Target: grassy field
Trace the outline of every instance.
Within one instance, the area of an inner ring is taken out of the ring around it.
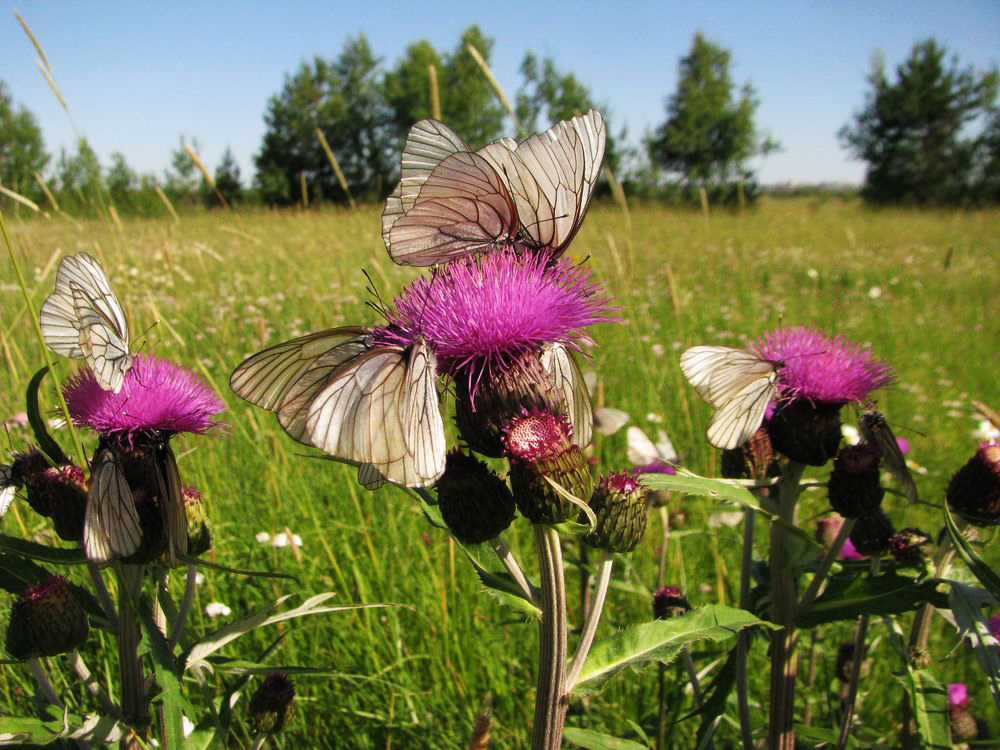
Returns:
[[[527,747],[533,706],[536,630],[482,595],[475,575],[444,535],[426,523],[414,502],[397,489],[368,492],[357,487],[349,467],[304,458],[305,449],[286,438],[270,416],[236,399],[227,388],[228,374],[246,355],[268,344],[325,327],[378,322],[366,303],[364,268],[387,299],[416,274],[390,263],[380,239],[377,208],[299,212],[213,213],[170,221],[72,224],[59,220],[8,220],[38,305],[51,289],[59,256],[84,251],[100,256],[128,309],[134,336],[151,325],[145,350],[183,362],[208,378],[228,403],[224,436],[184,439],[176,447],[185,481],[199,487],[209,502],[217,536],[211,559],[235,567],[280,570],[298,576],[302,585],[205,573],[194,628],[202,632],[215,626],[203,613],[206,603],[219,600],[240,614],[283,593],[336,591],[338,604],[385,602],[400,606],[294,622],[271,662],[327,668],[330,675],[298,679],[298,718],[276,743],[282,747],[465,748],[474,714],[492,695],[495,748]],[[898,384],[877,396],[897,433],[912,442],[912,458],[928,471],[917,479],[924,498],[940,502],[949,477],[975,450],[973,399],[1000,406],[1000,212],[874,212],[838,199],[766,200],[747,214],[702,214],[634,205],[629,216],[613,205],[595,205],[570,252],[592,267],[621,305],[625,325],[597,325],[591,364],[600,377],[598,401],[625,410],[648,434],[665,428],[687,464],[698,473],[715,474],[717,458],[702,437],[710,412],[684,382],[676,361],[681,350],[699,342],[735,345],[780,325],[813,325],[867,344],[898,372]],[[685,526],[671,536],[667,577],[696,604],[732,600],[738,587],[738,528],[708,529],[709,504],[694,498],[671,508],[685,511]],[[9,261],[4,261],[0,315],[5,377],[0,393],[0,418],[23,410],[23,383],[43,363]],[[628,720],[655,734],[656,674],[652,670],[614,682],[600,697],[571,706],[568,724],[634,736]],[[662,529],[653,515],[645,541],[618,570],[601,632],[649,619]],[[937,620],[940,636],[930,640],[942,682],[967,681],[980,716],[991,713],[988,691],[974,659]],[[829,725],[834,696],[833,657],[853,628],[846,624],[819,631],[816,689],[809,691],[816,725]],[[876,652],[884,677],[862,702],[860,715],[875,736],[889,737],[902,692],[889,677],[891,657],[884,641]],[[898,527],[919,525],[936,534],[940,516],[889,496],[885,504]],[[21,668],[6,668],[0,676],[0,703],[22,703],[31,677]],[[24,504],[3,521],[4,533],[52,536]],[[624,430],[594,447],[603,468],[626,468]],[[693,708],[680,671],[668,668],[672,716],[679,719]],[[254,535],[288,530],[302,537],[301,550],[260,544]],[[761,675],[753,699],[766,701],[765,654],[758,641],[751,673]],[[530,561],[530,529],[520,520],[511,531],[511,545]],[[697,720],[672,726],[673,747],[690,746]],[[253,656],[278,634],[255,632],[238,653]],[[805,498],[801,519],[825,512],[823,492]],[[717,740],[720,747],[734,746],[739,735],[725,723]],[[13,448],[24,448],[28,433],[12,428]],[[698,668],[708,667],[719,654],[695,653]],[[873,621],[872,636],[884,640],[884,627]]]

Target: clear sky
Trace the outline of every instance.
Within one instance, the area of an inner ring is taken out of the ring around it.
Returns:
[[[106,165],[110,152],[122,151],[132,168],[161,175],[181,135],[199,140],[204,161],[213,169],[229,145],[240,163],[245,182],[250,176],[264,129],[262,117],[268,98],[280,90],[285,76],[315,54],[335,58],[347,35],[364,33],[385,66],[392,66],[410,42],[424,37],[440,50],[453,50],[463,29],[476,22],[494,42],[491,65],[511,98],[521,83],[518,67],[526,51],[552,56],[560,70],[573,71],[607,107],[614,130],[626,125],[633,144],[665,119],[665,101],[676,85],[678,60],[689,48],[696,29],[732,52],[734,80],[752,83],[760,96],[757,124],[780,142],[784,150],[760,163],[762,182],[862,181],[864,167],[841,150],[835,133],[862,104],[872,54],[880,50],[891,69],[906,57],[914,42],[933,35],[965,63],[984,69],[1000,62],[1000,1],[882,2],[875,0],[748,2],[591,2],[564,0],[477,3],[437,0],[324,2],[248,0],[221,2],[0,1],[0,74],[16,100],[36,114],[50,153],[75,143],[71,126],[35,65],[36,53],[12,13],[19,9],[41,42],[77,124]]]

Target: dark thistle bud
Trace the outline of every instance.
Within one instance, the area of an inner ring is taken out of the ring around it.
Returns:
[[[767,423],[767,429],[774,449],[794,461],[806,465],[823,466],[836,454],[842,438],[840,412],[843,403],[818,401],[814,402],[803,399],[796,399],[781,404]]]
[[[51,518],[57,535],[63,540],[78,543],[82,541],[88,491],[86,478],[83,471],[78,467],[69,464],[60,466],[47,467],[28,476],[25,481],[26,497],[32,508],[41,515]]]
[[[968,697],[967,686],[963,683],[952,683],[948,685],[949,707],[949,723],[952,735],[953,741],[968,742],[977,739],[979,735],[979,729],[977,722],[968,709]]]
[[[619,553],[629,552],[639,543],[646,529],[647,506],[645,492],[635,476],[625,472],[611,474],[601,478],[590,500],[590,506],[597,518],[595,529],[583,539],[586,543],[596,548]],[[580,523],[586,523],[586,516],[581,514]]]
[[[766,428],[760,427],[748,441],[741,446],[723,451],[721,465],[722,475],[727,478],[751,478],[759,481],[771,477],[777,476],[779,472],[771,440]]]
[[[877,508],[873,513],[858,518],[849,536],[850,541],[858,552],[864,555],[878,557],[890,550],[890,539],[895,532],[892,522],[881,509]]]
[[[850,682],[853,673],[854,659],[856,651],[856,647],[854,642],[844,642],[839,646],[835,671],[837,678],[843,682]],[[860,679],[866,678],[870,673],[871,665],[869,660],[863,658],[860,667]]]
[[[660,589],[654,593],[652,602],[654,619],[669,619],[683,615],[691,611],[692,607],[687,600],[681,593],[679,588],[672,586],[668,586]]]
[[[463,542],[477,544],[494,538],[510,526],[515,516],[515,505],[513,497],[505,482],[483,462],[457,449],[447,455],[445,472],[435,485],[442,517],[456,538]]]
[[[295,690],[292,680],[282,672],[275,672],[268,675],[257,688],[249,703],[250,723],[255,734],[276,733],[285,727],[293,714]]]
[[[571,426],[565,417],[538,410],[523,413],[510,422],[504,436],[505,451],[511,464],[510,479],[515,501],[522,515],[535,523],[557,524],[576,516],[578,508],[546,480],[551,480],[573,496],[582,500],[590,497],[592,490],[592,480],[589,468],[579,448],[573,443]]]
[[[984,527],[1000,524],[1000,441],[982,443],[974,456],[952,476],[946,491],[947,502],[952,511],[973,525]]]
[[[932,555],[932,541],[929,535],[916,528],[907,528],[894,533],[890,539],[890,550],[893,557],[901,567],[910,567],[923,568]]]
[[[46,581],[27,588],[22,595],[15,600],[11,610],[5,645],[8,652],[16,658],[23,659],[62,654],[77,648],[86,640],[89,630],[89,624],[86,614],[66,579],[60,576],[50,576]]]
[[[837,512],[845,518],[856,518],[867,515],[880,507],[885,490],[880,486],[880,453],[876,445],[863,443],[843,447],[835,459],[833,469],[828,482],[828,494],[831,506]]]
[[[474,398],[470,393],[470,384],[463,378],[456,378],[456,421],[461,438],[472,450],[485,456],[500,457],[504,456],[504,436],[507,425],[529,409],[556,414],[566,414],[566,403],[562,392],[556,388],[542,364],[538,353],[533,351],[522,355],[505,368],[494,374],[487,374],[476,388]]]
[[[182,499],[187,520],[187,553],[192,556],[198,556],[203,554],[211,548],[213,539],[213,531],[201,493],[195,487],[184,487],[182,491]]]

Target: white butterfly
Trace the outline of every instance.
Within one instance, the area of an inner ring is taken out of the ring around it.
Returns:
[[[696,346],[685,351],[680,358],[681,369],[698,394],[716,409],[707,431],[708,440],[714,446],[725,450],[734,448],[746,442],[761,425],[768,405],[775,397],[777,386],[777,372],[783,364],[764,359],[744,350],[718,346]]]
[[[402,155],[400,182],[387,200],[382,219],[382,236],[391,257],[398,264],[427,266],[518,242],[534,248],[549,248],[556,257],[566,248],[581,224],[598,179],[606,145],[606,130],[602,115],[594,109],[585,114],[560,123],[519,143],[509,138],[496,141],[477,152],[470,151],[466,143],[444,124],[434,120],[421,120],[411,128]]]
[[[861,437],[867,443],[876,445],[892,476],[902,489],[910,503],[916,503],[919,499],[917,489],[897,440],[891,428],[883,415],[874,409],[874,404],[867,404],[859,420],[859,429]]]
[[[129,351],[128,324],[121,305],[98,261],[85,253],[64,257],[57,271],[55,289],[47,298],[40,311],[41,330],[47,345],[56,353],[71,358],[84,358],[102,389],[118,393],[123,385],[125,375],[132,365],[132,357]]]
[[[678,464],[680,460],[667,434],[662,430],[658,431],[657,441],[655,444],[639,427],[630,426],[626,433],[628,461],[635,467],[646,467],[653,464],[664,463],[672,465]]]
[[[142,537],[138,513],[131,490],[126,480],[118,459],[112,450],[106,447],[98,450],[93,460],[89,496],[85,514],[83,541],[87,557],[92,562],[103,564],[115,559],[128,557],[138,550]]]
[[[542,348],[540,359],[542,365],[557,388],[563,393],[567,407],[567,414],[573,429],[573,438],[578,447],[585,448],[591,443],[593,437],[594,415],[591,397],[584,376],[571,352],[562,343],[546,343]]]
[[[0,465],[0,519],[5,516],[14,498],[17,489],[14,483],[12,473],[12,467],[8,465]]]
[[[316,447],[334,458],[359,466],[359,482],[371,489],[386,481],[412,487],[431,486],[442,474],[445,466],[445,439],[437,392],[436,361],[432,350],[421,338],[406,350],[398,347],[372,348],[369,329],[345,327],[326,330],[284,342],[251,356],[238,366],[230,378],[231,389],[241,398],[277,414],[279,424],[294,440]]]

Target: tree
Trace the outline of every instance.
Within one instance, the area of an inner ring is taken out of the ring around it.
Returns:
[[[85,138],[81,138],[77,143],[77,152],[71,155],[62,149],[56,168],[56,183],[61,207],[67,210],[87,211],[93,215],[101,213],[106,207],[105,189],[102,180],[101,167],[96,154]]]
[[[863,196],[873,203],[899,203],[920,205],[961,203],[971,199],[975,157],[980,141],[970,137],[963,138],[963,132],[972,121],[991,112],[997,91],[997,70],[980,73],[971,68],[960,69],[957,58],[946,59],[946,49],[932,38],[915,44],[909,56],[896,70],[896,81],[889,81],[883,60],[876,55],[868,81],[870,85],[863,107],[839,133],[842,143],[854,156],[868,163]]]
[[[723,188],[737,180],[750,181],[753,176],[745,164],[753,156],[766,154],[778,148],[778,144],[758,132],[754,123],[754,117],[758,104],[753,88],[747,82],[736,97],[730,72],[731,54],[707,39],[700,33],[696,33],[690,52],[680,61],[678,88],[668,101],[667,108],[668,119],[657,130],[649,143],[651,161],[669,171],[680,174],[689,188],[698,187]]]
[[[216,168],[214,176],[216,187],[230,205],[234,205],[242,201],[243,195],[243,190],[240,178],[240,170],[239,165],[230,148],[227,147],[220,162]],[[217,200],[213,193],[212,200],[214,205]]]
[[[607,108],[595,103],[590,90],[571,73],[560,73],[549,56],[540,61],[530,50],[525,56],[520,69],[524,82],[517,96],[516,110],[520,126],[525,136],[540,129],[544,130],[555,123],[584,113],[593,108],[601,110],[607,122],[609,115]],[[616,142],[626,136],[624,130],[616,137],[612,134],[610,125],[607,130],[607,142],[605,154],[605,164],[616,174],[622,160]],[[539,125],[539,115],[544,115],[544,123]]]
[[[505,113],[483,72],[467,48],[471,44],[488,64],[494,40],[484,36],[478,26],[474,25],[464,31],[454,51],[442,57],[427,40],[421,40],[410,45],[395,67],[385,75],[383,85],[385,100],[389,108],[396,140],[402,142],[414,122],[432,116],[429,65],[434,64],[437,74],[442,120],[474,147],[480,147],[501,135]]]
[[[34,178],[34,174],[43,170],[50,158],[45,151],[41,132],[32,113],[22,106],[15,109],[12,99],[5,84],[0,81],[0,183],[17,192],[30,198],[40,197],[41,190]]]
[[[393,152],[389,124],[389,115],[378,79],[379,65],[364,35],[347,39],[337,60],[326,60],[317,56],[311,62],[304,62],[294,76],[286,76],[282,91],[269,100],[265,116],[266,130],[261,148],[255,159],[257,170],[256,180],[263,200],[268,203],[291,204],[300,201],[300,175],[305,174],[311,200],[347,200],[316,134],[317,127],[322,130],[344,174],[352,196],[378,198],[389,189],[387,177],[391,170]]]
[[[112,201],[117,208],[129,210],[132,208],[131,202],[132,194],[137,187],[138,179],[137,175],[129,166],[123,154],[116,151],[111,154],[111,165],[106,172],[105,183]]]
[[[172,202],[189,206],[194,205],[198,198],[199,189],[202,181],[196,166],[185,147],[185,137],[180,135],[178,148],[171,150],[170,165],[166,171],[166,178],[165,191]],[[191,146],[197,153],[200,149],[200,144],[196,138],[191,140]]]

